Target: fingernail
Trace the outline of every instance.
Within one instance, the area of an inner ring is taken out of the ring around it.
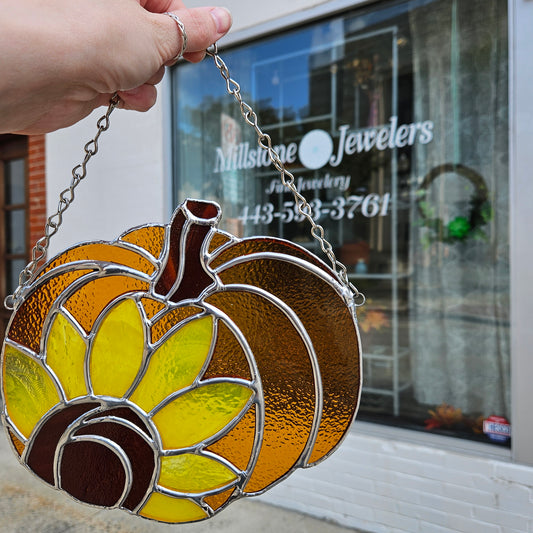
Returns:
[[[212,9],[210,13],[213,18],[215,22],[217,32],[220,34],[225,34],[230,28],[232,24],[232,16],[228,9],[221,7],[217,7]]]

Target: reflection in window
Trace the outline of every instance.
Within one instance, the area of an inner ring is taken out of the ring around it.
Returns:
[[[240,82],[244,98],[253,105],[287,167],[295,174],[299,189],[308,198],[338,257],[347,265],[352,281],[369,299],[358,313],[364,349],[364,386],[360,417],[375,421],[487,441],[481,422],[493,414],[510,419],[509,318],[507,13],[505,0],[417,0],[381,3],[229,50],[223,54],[234,79]],[[176,203],[187,197],[211,198],[222,204],[225,228],[237,235],[277,235],[299,243],[319,253],[308,228],[294,208],[292,196],[284,191],[264,152],[258,148],[254,132],[244,122],[211,61],[196,65],[180,65],[173,71],[174,91]]]

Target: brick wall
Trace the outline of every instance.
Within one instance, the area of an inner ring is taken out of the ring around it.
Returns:
[[[533,532],[533,468],[498,459],[354,433],[349,435],[341,447],[333,456],[316,467],[295,474],[263,496],[264,501],[294,509],[350,527],[381,533],[443,533],[453,531],[471,533],[519,533]]]
[[[29,184],[29,248],[32,249],[36,242],[43,234],[46,221],[46,194],[45,171],[45,135],[33,135],[28,137],[28,162]]]

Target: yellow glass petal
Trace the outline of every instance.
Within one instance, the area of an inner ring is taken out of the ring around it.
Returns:
[[[36,424],[46,412],[60,401],[57,391],[51,378],[37,362],[12,346],[5,345],[4,372],[4,393],[8,415],[24,437],[28,438]]]
[[[86,349],[85,342],[69,321],[62,314],[57,314],[54,320],[47,340],[46,357],[46,362],[58,377],[65,392],[67,399],[70,399],[87,394],[84,373],[84,361]]]
[[[211,458],[199,455],[191,454],[183,454],[183,455],[164,457],[161,458],[161,472],[159,480],[159,485],[176,491],[188,493],[200,493],[222,487],[238,479],[238,476],[228,468],[219,462]]]
[[[176,449],[194,445],[215,434],[221,430],[230,422],[241,413],[252,395],[252,391],[242,385],[230,383],[214,383],[205,385],[186,393],[167,405],[153,416],[153,420],[157,427],[162,438],[163,446],[167,449]]]
[[[142,318],[134,300],[127,299],[114,306],[103,320],[96,335],[90,357],[90,373],[94,393],[98,395],[105,395],[120,398],[127,392],[138,372],[142,362],[144,346],[144,335]]]
[[[159,493],[153,493],[139,514],[144,517],[164,522],[173,523],[193,522],[207,518],[207,514],[200,506],[189,500],[175,498]]]
[[[213,318],[208,316],[190,322],[185,325],[163,343],[152,355],[146,373],[130,399],[147,412],[151,410],[164,399],[171,394],[192,384],[203,367],[211,346],[213,330]]]

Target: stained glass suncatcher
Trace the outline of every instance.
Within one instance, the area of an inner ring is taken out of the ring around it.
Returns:
[[[83,502],[109,508],[120,508],[140,516],[169,523],[190,522],[208,518],[236,499],[261,493],[300,467],[312,466],[331,454],[342,441],[356,413],[360,391],[359,339],[352,298],[330,267],[300,246],[270,237],[239,239],[217,229],[220,211],[215,203],[188,200],[177,209],[169,226],[148,225],[131,230],[113,242],[84,243],[70,249],[48,262],[28,289],[11,318],[2,353],[2,419],[19,460],[45,482]]]

